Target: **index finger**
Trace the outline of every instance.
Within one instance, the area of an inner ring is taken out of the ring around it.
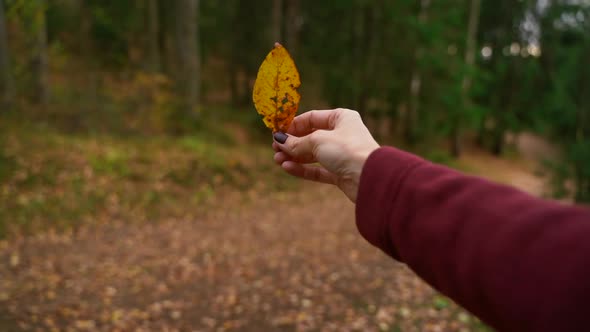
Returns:
[[[318,129],[326,130],[330,130],[334,129],[337,120],[341,112],[338,108],[333,110],[313,110],[302,114],[294,118],[287,132],[292,135],[300,137],[307,135]]]

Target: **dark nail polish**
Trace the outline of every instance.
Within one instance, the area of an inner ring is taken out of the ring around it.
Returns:
[[[288,137],[285,133],[279,132],[277,132],[273,134],[273,137],[278,143],[283,144],[285,143]]]

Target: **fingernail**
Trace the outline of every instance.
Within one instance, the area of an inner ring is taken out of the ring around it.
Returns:
[[[285,143],[288,137],[285,133],[279,132],[277,132],[273,134],[273,137],[278,143],[283,144]]]

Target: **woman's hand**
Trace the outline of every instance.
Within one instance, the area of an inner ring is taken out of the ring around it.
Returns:
[[[379,144],[375,141],[364,124],[358,112],[346,109],[336,109],[334,110],[310,111],[296,117],[291,125],[287,134],[278,132],[273,135],[275,140],[273,147],[276,152],[274,159],[289,174],[309,180],[337,185],[348,197],[351,201],[356,202],[357,193],[361,174],[365,161],[372,152],[379,148]],[[319,166],[308,165],[313,163],[319,163]]]

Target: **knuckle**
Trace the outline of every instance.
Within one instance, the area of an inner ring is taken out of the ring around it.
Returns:
[[[317,111],[313,110],[309,112],[308,122],[310,127],[313,127],[314,121],[315,123],[315,119],[317,116]]]
[[[311,134],[309,138],[310,140],[309,142],[311,146],[311,150],[310,152],[313,157],[317,158],[318,154],[318,151],[323,142],[325,142],[327,138],[327,132],[322,130],[315,132]]]
[[[309,143],[314,147],[320,144],[325,138],[325,131],[321,130],[318,130],[309,135]]]
[[[292,154],[296,155],[299,151],[300,147],[300,140],[296,139],[291,139],[291,141],[289,145],[289,149],[291,153]]]
[[[329,115],[328,121],[328,125],[330,129],[332,129],[336,128],[336,126],[343,113],[342,114],[342,109],[337,109],[337,110]]]
[[[334,125],[339,121],[337,120],[346,119],[361,119],[360,113],[358,111],[344,108],[338,108],[331,119]]]
[[[346,113],[357,112],[353,110],[352,109],[344,108],[343,108],[337,108],[336,111],[340,113]]]

